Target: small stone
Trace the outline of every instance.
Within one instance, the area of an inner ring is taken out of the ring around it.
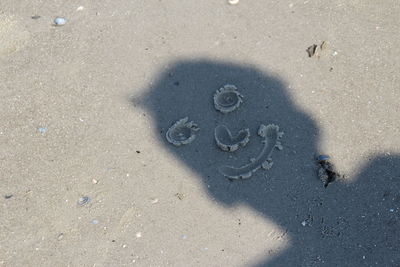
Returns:
[[[324,161],[328,161],[330,158],[330,156],[326,155],[320,155],[317,157],[317,161],[319,162]]]
[[[38,15],[35,15],[31,17],[32,19],[36,20],[42,17]]]
[[[65,234],[61,233],[57,236],[57,240],[59,240],[63,239],[64,235]]]
[[[324,50],[328,48],[328,43],[325,41],[323,41],[320,46],[321,50]]]
[[[185,240],[186,238],[187,240],[188,236],[184,234],[184,235],[181,236],[181,238]]]
[[[183,200],[185,198],[185,194],[181,193],[176,193],[175,195],[179,200]]]
[[[99,220],[95,219],[94,218],[91,222],[92,224],[97,225],[99,222]]]
[[[239,3],[239,0],[228,0],[228,3],[231,5],[235,5]]]
[[[67,19],[60,17],[56,17],[54,20],[54,25],[57,26],[62,26],[66,24],[67,23]]]
[[[6,199],[11,199],[9,198],[13,197],[13,194],[7,194],[3,197]]]
[[[92,179],[92,183],[94,184],[98,184],[98,180],[94,179]]]
[[[142,233],[141,232],[137,232],[136,235],[137,239],[138,238],[142,237]]]
[[[79,6],[76,10],[79,11],[81,11],[85,8],[83,6]]]
[[[305,222],[307,221],[304,221],[300,224],[303,224],[301,225],[305,227],[307,223]]]
[[[150,201],[152,202],[150,203],[155,204],[159,202],[159,199],[157,198],[155,198]]]

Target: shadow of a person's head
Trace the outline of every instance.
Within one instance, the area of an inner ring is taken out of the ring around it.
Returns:
[[[292,240],[291,248],[284,252],[285,257],[278,257],[273,260],[260,263],[281,266],[318,264],[315,259],[325,258],[327,261],[340,263],[340,258],[349,255],[345,250],[336,248],[336,254],[330,254],[326,246],[339,247],[341,243],[353,247],[353,242],[342,234],[361,233],[355,228],[359,227],[356,217],[365,211],[361,208],[369,199],[361,194],[357,187],[336,183],[325,189],[322,183],[316,179],[314,157],[319,140],[318,129],[311,117],[294,102],[290,94],[290,88],[277,76],[263,72],[252,66],[227,62],[217,62],[209,60],[189,60],[175,62],[168,67],[145,93],[146,94],[133,101],[143,107],[152,115],[159,135],[161,147],[176,157],[186,166],[190,167],[202,179],[205,190],[222,205],[230,206],[238,203],[245,204],[287,230]],[[285,133],[282,139],[283,151],[273,151],[272,158],[274,163],[271,169],[265,170],[261,168],[255,171],[250,179],[230,181],[217,170],[222,166],[228,165],[237,167],[249,164],[250,160],[263,153],[263,139],[257,135],[260,125],[275,124]],[[233,152],[222,151],[216,144],[214,136],[215,127],[225,125],[234,135],[243,129],[249,128],[250,141],[244,146]],[[174,146],[166,140],[166,132],[177,121],[186,117],[197,124],[200,129],[196,134],[194,141],[186,145]],[[217,90],[227,84],[233,84],[243,96],[243,101],[237,109],[224,114],[215,108],[213,98]],[[355,211],[347,203],[352,203],[360,209]],[[367,194],[368,186],[363,185],[363,192]],[[372,205],[374,210],[378,209],[376,205]]]
[[[255,195],[266,188],[265,174],[282,179],[284,184],[293,183],[293,175],[299,175],[304,168],[304,163],[309,166],[315,147],[317,135],[317,128],[308,115],[293,103],[284,82],[275,76],[260,71],[253,66],[249,66],[223,62],[216,62],[205,60],[177,61],[162,73],[155,83],[139,101],[152,115],[155,120],[157,129],[161,135],[160,141],[166,149],[199,174],[213,197],[225,204],[244,201],[246,192]],[[272,169],[268,171],[260,170],[254,173],[250,182],[231,183],[218,172],[218,168],[224,165],[238,166],[248,163],[251,158],[257,157],[263,146],[257,132],[261,124],[267,125],[272,123],[278,125],[285,134],[283,141],[285,149],[281,152],[273,152],[274,165]],[[214,138],[214,130],[219,125],[226,125],[234,135],[244,128],[250,129],[250,140],[247,145],[233,152],[224,152],[216,146]],[[173,123],[186,116],[198,125],[200,129],[196,134],[196,138],[192,143],[178,147],[167,142],[165,135]],[[243,102],[238,109],[225,114],[215,109],[213,101],[213,97],[217,90],[226,84],[234,84],[243,96]],[[235,188],[244,193],[238,194]]]

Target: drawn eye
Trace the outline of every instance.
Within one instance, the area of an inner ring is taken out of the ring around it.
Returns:
[[[188,122],[188,117],[179,120],[172,125],[168,130],[166,134],[167,141],[176,146],[179,146],[188,144],[192,142],[196,137],[195,131],[196,133],[200,128],[192,121]]]
[[[237,87],[233,85],[228,84],[217,90],[214,96],[214,102],[215,108],[219,111],[223,113],[228,113],[233,111],[238,108],[243,101],[242,100],[243,96],[238,92]]]

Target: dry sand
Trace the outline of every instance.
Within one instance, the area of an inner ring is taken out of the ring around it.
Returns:
[[[396,1],[281,1],[243,0],[232,6],[227,1],[129,0],[100,1],[80,0],[1,0],[0,8],[0,266],[400,266],[400,37],[400,3]],[[285,134],[282,140],[283,150],[274,152],[272,169],[256,171],[250,179],[231,182],[216,171],[221,165],[242,166],[258,155],[262,148],[257,132],[259,125],[276,123]],[[174,122],[187,116],[201,127],[195,141],[177,148],[166,141],[165,133]],[[233,153],[221,151],[214,142],[214,128],[225,124],[234,134],[248,127],[250,131],[250,142]],[[225,115],[214,109],[213,95],[223,84],[234,84],[243,96],[243,102],[237,110]],[[325,188],[318,178],[314,156],[320,152],[330,155],[338,170],[347,176]],[[305,49],[324,41],[328,44],[310,59]],[[68,20],[64,26],[55,27],[52,23],[58,15]],[[90,196],[90,201],[81,207],[78,202],[82,196]]]

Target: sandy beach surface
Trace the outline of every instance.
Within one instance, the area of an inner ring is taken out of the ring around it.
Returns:
[[[203,0],[115,0],[111,1],[75,0],[0,0],[0,266],[400,266],[400,1],[342,0],[327,1]],[[324,186],[315,156],[327,154],[338,175],[336,180]],[[235,85],[230,92],[216,93],[226,85]],[[171,128],[175,122],[186,117],[188,122]]]

